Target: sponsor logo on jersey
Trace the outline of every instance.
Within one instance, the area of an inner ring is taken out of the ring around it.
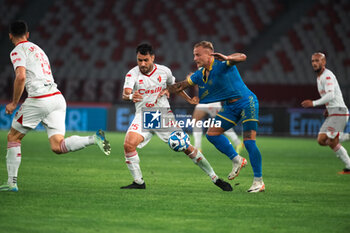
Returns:
[[[154,89],[139,89],[138,91],[141,95],[146,94],[152,94],[161,92],[162,88],[163,87],[158,87]]]

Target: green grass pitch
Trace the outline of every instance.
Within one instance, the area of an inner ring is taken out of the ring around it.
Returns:
[[[121,190],[120,186],[129,184],[132,180],[124,161],[123,150],[124,133],[105,133],[112,144],[112,152],[110,157],[106,157],[95,146],[69,154],[57,155],[50,151],[46,134],[42,132],[31,132],[22,141],[22,160],[18,179],[19,193],[0,193],[0,233],[26,232],[44,233],[57,232],[184,232],[303,232],[307,233],[314,232],[350,232],[350,175],[340,175],[336,173],[344,167],[330,149],[318,146],[316,139],[294,138],[259,137],[257,141],[263,156],[263,170],[266,192],[255,194],[246,193],[252,182],[252,170],[249,164],[231,184],[236,185],[233,192],[224,192],[215,186],[206,175],[183,154],[172,151],[155,136],[148,145],[139,151],[143,175],[147,186],[147,190]],[[219,176],[225,179],[231,169],[231,164],[227,157],[220,153],[203,137],[203,153]],[[2,183],[7,180],[6,163],[6,131],[0,131],[0,178]],[[350,152],[350,142],[342,143]],[[248,158],[247,151],[241,154]]]

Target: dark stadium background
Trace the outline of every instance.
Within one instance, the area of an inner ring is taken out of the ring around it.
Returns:
[[[311,53],[318,51],[324,52],[327,57],[327,67],[335,73],[343,93],[347,106],[350,106],[350,2],[346,0],[242,0],[238,1],[226,0],[207,1],[201,0],[110,0],[100,1],[86,0],[38,1],[15,0],[0,0],[0,68],[0,102],[4,104],[11,99],[14,74],[9,58],[9,52],[14,48],[8,39],[8,24],[15,19],[23,19],[28,22],[30,30],[30,40],[42,47],[50,59],[54,77],[69,104],[80,103],[102,104],[114,108],[123,102],[121,98],[124,76],[129,69],[136,65],[135,47],[142,42],[150,42],[156,50],[156,63],[168,66],[178,80],[183,80],[188,73],[196,69],[193,61],[192,48],[195,43],[202,40],[212,41],[216,51],[228,54],[241,51],[247,55],[247,61],[238,65],[239,70],[248,87],[257,94],[263,112],[270,112],[280,108],[291,109],[299,108],[301,100],[319,98],[315,78],[310,62]],[[173,96],[170,102],[175,106],[188,106],[180,98]],[[109,114],[111,119],[115,120],[115,114]],[[194,95],[194,90],[189,90],[190,95]]]

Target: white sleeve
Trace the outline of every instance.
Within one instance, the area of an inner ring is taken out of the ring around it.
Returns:
[[[170,69],[166,69],[167,79],[166,83],[167,85],[171,85],[175,83],[175,78],[172,74],[171,70]]]
[[[135,72],[130,71],[126,74],[125,78],[124,85],[123,89],[128,88],[134,89],[134,87],[136,80],[136,76]]]
[[[16,70],[17,67],[21,66],[26,67],[26,56],[24,51],[22,50],[24,49],[15,48],[10,54],[10,58],[13,65],[14,70]]]
[[[335,96],[335,90],[334,92],[335,86],[335,77],[334,77],[329,76],[325,78],[324,86],[325,85],[324,89],[326,93],[326,94],[321,97],[320,99],[313,101],[313,106],[316,106],[323,105],[331,101]]]
[[[316,106],[323,105],[331,101],[334,97],[334,91],[330,92],[328,92],[323,96],[319,99],[314,101],[313,100],[313,104],[314,108]]]

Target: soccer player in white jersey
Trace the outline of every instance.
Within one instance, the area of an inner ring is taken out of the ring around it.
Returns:
[[[213,102],[215,103],[201,104],[197,104],[194,110],[192,117],[196,122],[202,120],[208,115],[212,118],[214,118],[221,108],[222,107],[221,102]],[[225,135],[230,138],[233,143],[235,147],[236,152],[239,154],[242,150],[244,146],[244,145],[238,137],[233,128],[230,129],[224,132]],[[193,131],[194,143],[195,147],[201,150],[202,142],[202,137],[203,133],[202,128],[194,128]]]
[[[10,30],[9,37],[15,47],[10,54],[10,58],[12,62],[15,72],[14,88],[12,101],[6,105],[6,114],[12,114],[17,106],[25,88],[28,94],[28,97],[16,113],[13,119],[11,128],[8,134],[7,154],[6,158],[8,175],[8,180],[6,184],[0,186],[0,191],[18,191],[17,180],[18,171],[21,161],[21,142],[24,136],[41,122],[46,129],[51,147],[52,151],[59,154],[80,150],[90,145],[97,144],[106,155],[110,155],[110,145],[104,136],[104,132],[100,129],[95,135],[85,137],[73,136],[64,139],[65,131],[66,102],[54,81],[50,65],[48,58],[42,49],[34,43],[27,41],[29,34],[26,22],[22,21],[16,21],[10,24]]]
[[[174,119],[173,115],[171,112],[169,103],[166,95],[160,95],[161,91],[166,89],[167,85],[173,84],[175,80],[170,69],[162,65],[154,64],[155,55],[152,46],[148,44],[141,44],[136,48],[137,60],[137,65],[126,74],[123,92],[123,99],[127,101],[131,101],[135,103],[136,112],[133,120],[126,134],[124,144],[124,151],[127,166],[134,180],[132,184],[120,188],[123,189],[145,189],[146,187],[139,164],[140,160],[138,153],[135,149],[144,147],[150,140],[154,133],[165,142],[167,142],[172,130],[161,131],[157,130],[145,131],[143,128],[142,119],[143,109],[152,108],[165,108],[170,116]],[[218,177],[209,163],[201,152],[191,145],[183,152],[211,178],[212,182],[224,191],[232,191],[231,185]],[[191,98],[184,92],[179,94],[191,104],[198,104],[198,98]]]
[[[349,118],[349,114],[348,109],[344,102],[339,85],[335,76],[330,70],[326,68],[326,58],[324,54],[319,52],[313,54],[311,60],[312,66],[317,76],[317,86],[321,98],[316,100],[305,100],[300,104],[305,108],[314,107],[322,105],[326,105],[326,111],[325,113],[326,119],[321,127],[317,140],[321,146],[329,146],[335,153],[338,158],[344,163],[345,167],[339,174],[350,174],[350,159],[346,149],[339,143],[339,134],[344,131],[344,129]]]

